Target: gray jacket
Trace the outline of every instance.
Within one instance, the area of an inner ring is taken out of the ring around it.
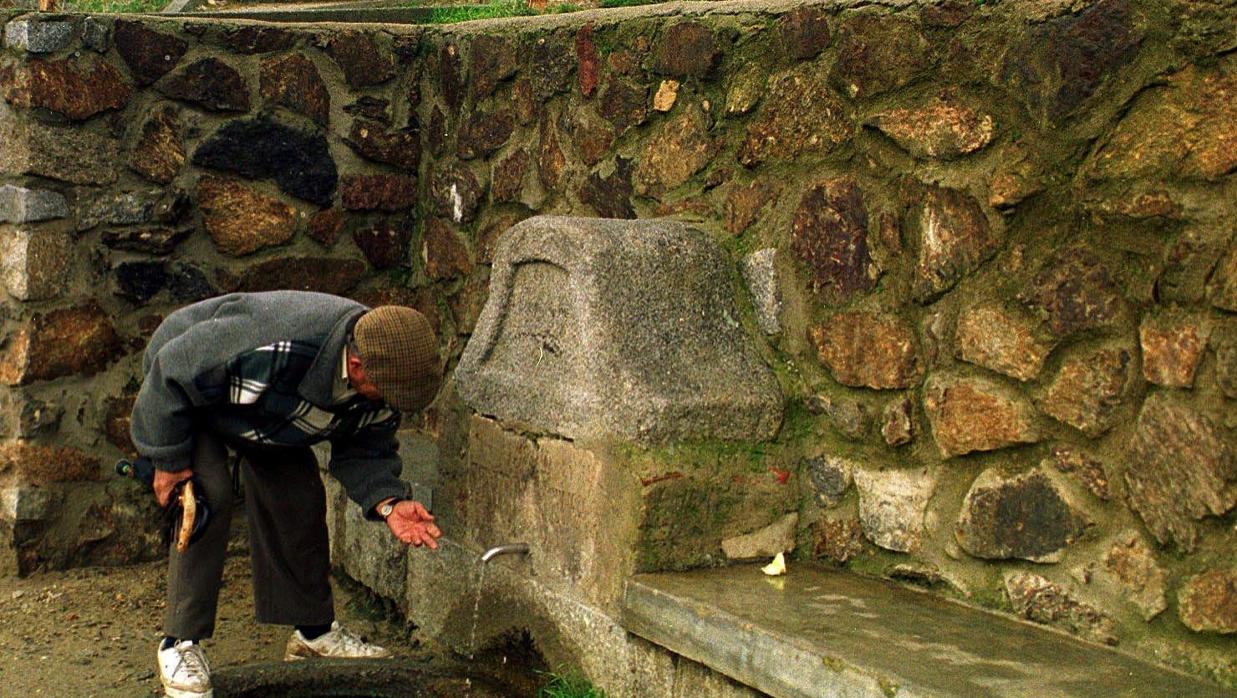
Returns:
[[[385,404],[356,396],[338,400],[332,391],[340,377],[342,352],[351,326],[368,308],[351,300],[324,294],[290,291],[226,295],[186,306],[169,315],[152,336],[143,358],[144,380],[132,413],[131,436],[139,452],[164,471],[190,467],[195,433],[208,429],[234,444],[274,447],[303,446],[329,439],[332,446],[329,470],[369,516],[377,502],[392,496],[407,496],[407,485],[398,478],[401,468],[395,435],[401,416]]]

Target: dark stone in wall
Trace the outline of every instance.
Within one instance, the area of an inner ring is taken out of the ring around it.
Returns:
[[[142,261],[121,262],[114,269],[117,295],[138,305],[143,305],[165,287],[168,279],[163,261]]]
[[[569,79],[576,63],[573,55],[571,38],[560,33],[556,33],[537,38],[531,47],[526,73],[529,81],[532,100],[537,103],[543,102],[549,97],[569,89],[570,85]]]
[[[1048,326],[1057,336],[1066,336],[1082,331],[1111,325],[1118,317],[1122,308],[1121,295],[1108,270],[1091,251],[1080,247],[1072,247],[1052,253],[1041,270],[1018,296],[1019,300],[1046,319]]]
[[[343,107],[344,112],[353,116],[367,118],[387,125],[391,124],[390,105],[390,100],[365,95],[360,97],[354,102]]]
[[[782,16],[777,23],[777,35],[786,54],[793,59],[802,60],[813,58],[829,46],[831,37],[826,12],[816,7],[800,7]]]
[[[473,268],[469,253],[450,222],[440,218],[432,218],[427,221],[423,234],[424,245],[425,272],[432,280],[443,281],[461,276],[467,276]]]
[[[597,50],[593,41],[593,28],[591,24],[587,24],[579,29],[576,34],[575,45],[577,61],[577,77],[581,94],[586,98],[591,96],[597,87],[599,76],[599,59]]]
[[[293,196],[322,205],[329,204],[337,184],[338,175],[326,141],[321,135],[308,134],[274,122],[264,117],[255,119],[232,121],[217,131],[198,147],[191,159],[194,165],[235,173],[250,179],[273,178],[281,190]]]
[[[448,41],[441,48],[438,54],[438,79],[441,96],[449,110],[453,113],[457,113],[463,102],[464,93],[463,74],[463,65],[459,45]]]
[[[792,248],[797,256],[811,271],[810,287],[828,303],[846,302],[855,294],[868,291],[875,287],[878,276],[869,252],[867,240],[868,216],[861,189],[853,179],[843,178],[816,184],[803,195],[793,220]]]
[[[251,55],[285,50],[290,48],[296,43],[296,35],[292,32],[286,30],[270,27],[255,27],[249,26],[227,33],[225,40],[225,45],[234,52],[247,55]]]
[[[353,239],[374,268],[379,270],[403,266],[411,266],[410,247],[411,233],[409,221],[400,219],[384,219],[371,226],[357,230],[353,235]]]
[[[330,112],[330,96],[326,86],[313,62],[306,55],[297,53],[289,56],[267,59],[262,62],[260,73],[260,93],[266,104],[281,106],[309,117],[320,126],[327,126]]]
[[[565,156],[559,144],[559,138],[556,127],[549,115],[544,115],[539,125],[538,174],[541,182],[549,190],[556,190],[561,183],[566,165]]]
[[[491,198],[496,203],[513,202],[518,200],[522,187],[525,174],[530,164],[531,160],[526,150],[521,149],[516,151],[495,166],[493,172],[491,180]]]
[[[647,115],[648,88],[633,86],[624,80],[612,79],[607,84],[600,97],[599,110],[602,117],[609,121],[620,135],[629,128],[644,123]]]
[[[704,78],[710,75],[720,62],[722,51],[709,26],[696,22],[684,22],[670,27],[664,31],[654,52],[653,67],[657,73],[671,76]]]
[[[457,223],[469,223],[474,219],[484,194],[483,188],[469,169],[458,163],[437,171],[431,178],[429,192],[436,214]]]
[[[957,0],[948,0],[936,5],[923,6],[920,13],[921,20],[925,26],[939,28],[950,28],[959,26],[972,15],[976,8],[974,3]]]
[[[1101,0],[1079,13],[1049,20],[1026,34],[1024,39],[1012,49],[1003,68],[1003,73],[1015,96],[1025,101],[1032,111],[1053,120],[1066,116],[1093,94],[1105,80],[1131,58],[1142,41],[1142,33],[1134,27],[1134,13],[1128,0]]]
[[[341,188],[342,206],[348,210],[378,210],[392,212],[409,208],[416,203],[418,194],[415,177],[408,175],[386,174],[358,174],[343,176]]]
[[[340,67],[348,84],[355,88],[374,86],[381,84],[392,78],[395,73],[395,65],[389,53],[376,43],[370,35],[361,32],[344,31],[331,38],[327,43],[327,51]]]
[[[184,220],[190,211],[190,201],[187,192],[177,188],[150,188],[138,190],[104,193],[92,199],[83,199],[78,201],[74,211],[77,222],[76,228],[79,232],[91,229],[101,224],[122,225],[140,225],[154,222],[166,225],[173,225]]]
[[[143,23],[118,20],[114,26],[114,36],[117,51],[125,62],[138,85],[143,86],[152,84],[175,67],[188,49],[188,44],[177,37],[148,29]]]
[[[968,492],[958,524],[957,539],[962,548],[974,556],[986,559],[1020,559],[1047,561],[1082,535],[1086,527],[1086,520],[1072,508],[1049,478],[1038,470],[1007,479],[995,471],[984,471]]]
[[[337,207],[317,212],[309,217],[306,227],[306,235],[328,248],[333,247],[344,229],[345,217],[343,211]]]
[[[852,138],[853,127],[842,102],[827,84],[820,71],[810,64],[804,64],[798,68],[770,78],[760,114],[749,126],[737,154],[738,161],[749,169],[767,161],[791,161],[804,154],[829,153]]]
[[[6,101],[15,106],[26,109],[45,109],[75,121],[81,121],[106,111],[122,108],[132,96],[132,89],[121,73],[109,63],[94,58],[87,60],[32,60],[25,64],[13,63],[0,69],[0,91]]]
[[[163,256],[171,253],[177,245],[192,234],[193,228],[154,227],[150,228],[105,231],[102,236],[102,242],[110,248]]]
[[[458,154],[461,159],[469,159],[488,156],[503,146],[512,135],[514,128],[514,115],[508,107],[492,113],[475,111],[462,126],[457,140]]]
[[[357,259],[341,259],[329,257],[282,257],[267,260],[247,268],[239,274],[224,271],[219,274],[220,285],[228,292],[258,292],[283,289],[314,291],[339,295],[343,295],[356,286],[366,272],[367,266],[364,261]]]
[[[228,64],[215,58],[207,58],[192,63],[179,73],[164,81],[158,86],[158,90],[166,96],[195,104],[212,111],[225,112],[247,112],[250,107],[249,87],[243,77]]]
[[[734,184],[729,189],[723,209],[723,225],[726,231],[733,235],[739,235],[746,231],[758,218],[762,210],[777,197],[778,190],[763,180],[757,180],[746,185]]]
[[[416,131],[412,129],[400,130],[389,130],[380,123],[358,119],[353,123],[350,133],[345,140],[353,150],[367,159],[397,167],[401,169],[413,172],[417,171],[420,159],[420,142]]]
[[[133,454],[135,450],[130,437],[130,429],[132,408],[136,400],[136,394],[128,394],[118,397],[107,397],[104,401],[104,409],[103,431],[108,441],[118,449],[127,454]]]
[[[209,280],[204,272],[194,266],[182,263],[177,263],[172,266],[168,276],[168,287],[172,299],[181,303],[188,303],[212,297],[220,293]]]
[[[493,93],[498,84],[515,74],[518,64],[514,46],[508,39],[498,36],[482,35],[474,38],[471,42],[471,64],[469,72],[472,83],[472,93],[475,99],[484,98]]]
[[[845,17],[836,30],[838,56],[830,73],[830,79],[837,88],[856,98],[869,98],[904,86],[932,65],[933,60],[930,42],[913,22],[901,16],[861,12]]]
[[[143,176],[154,182],[165,185],[171,183],[179,173],[186,160],[186,154],[181,137],[182,132],[178,109],[170,105],[164,105],[155,109],[141,125],[138,139],[130,153],[129,166]]]
[[[633,190],[631,179],[633,164],[631,160],[616,156],[614,172],[604,178],[598,173],[592,173],[581,187],[578,195],[581,201],[592,207],[599,216],[605,218],[634,219],[636,214],[630,201]]]

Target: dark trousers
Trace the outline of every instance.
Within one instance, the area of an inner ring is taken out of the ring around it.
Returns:
[[[259,622],[290,625],[327,625],[335,618],[329,578],[330,568],[325,493],[313,453],[309,448],[255,449],[242,448],[238,451],[249,535],[256,616]],[[180,555],[172,545],[169,555],[167,609],[163,633],[179,639],[204,639],[213,634],[234,496],[225,443],[209,433],[198,433],[193,460],[194,475],[205,492],[212,516],[202,536]]]

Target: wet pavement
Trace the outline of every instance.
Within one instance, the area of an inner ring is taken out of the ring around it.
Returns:
[[[1224,696],[1233,694],[1196,679],[1060,633],[876,579],[800,564],[781,577],[765,577],[755,565],[639,576],[627,582],[623,623],[632,632],[778,698],[818,696],[976,696],[1096,697],[1137,696]]]

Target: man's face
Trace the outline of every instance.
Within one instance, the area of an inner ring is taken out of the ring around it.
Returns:
[[[373,383],[368,380],[361,359],[349,348],[347,363],[347,370],[349,382],[353,389],[369,400],[378,401],[383,399],[381,394]]]

